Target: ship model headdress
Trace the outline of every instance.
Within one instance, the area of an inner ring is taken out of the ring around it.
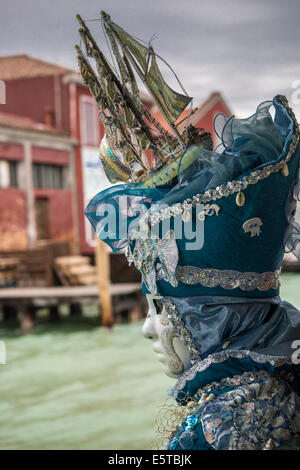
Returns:
[[[85,53],[76,45],[81,75],[96,101],[106,134],[100,145],[100,155],[103,167],[110,182],[124,182],[99,193],[89,203],[85,212],[100,239],[106,241],[115,251],[125,249],[129,262],[133,262],[142,273],[144,291],[165,296],[184,297],[205,295],[247,297],[271,297],[278,294],[281,263],[286,246],[300,258],[300,245],[299,228],[295,220],[295,199],[299,192],[298,174],[299,164],[299,128],[295,117],[285,97],[279,95],[259,105],[255,113],[247,119],[239,119],[217,115],[215,125],[222,144],[213,152],[211,135],[188,124],[188,116],[181,134],[183,113],[191,102],[191,97],[172,90],[165,82],[157,63],[158,56],[150,45],[144,45],[113,22],[106,13],[101,12],[102,22],[118,68],[111,66],[99,48],[84,21],[78,16],[82,41],[85,47]],[[164,129],[144,106],[140,97],[136,76],[144,83],[169,125],[170,132]],[[187,248],[187,237],[185,231],[181,231],[181,237],[177,237],[177,227],[189,223],[197,232],[199,219],[204,225],[204,244],[196,250]],[[120,209],[116,223],[107,228],[105,210],[108,204]],[[142,201],[147,210],[142,214],[133,214],[134,208]],[[154,164],[148,165],[147,151],[152,152]],[[269,110],[272,105],[275,109],[274,120]],[[94,59],[96,66],[96,72],[88,59]],[[156,226],[155,236],[147,233]]]
[[[156,54],[151,45],[146,46],[127,33],[119,26],[111,20],[108,14],[101,12],[102,23],[118,67],[112,67],[98,46],[86,24],[78,14],[77,18],[81,26],[79,30],[85,49],[85,53],[76,45],[81,76],[93,95],[99,108],[99,115],[105,128],[106,137],[102,142],[100,153],[103,167],[110,182],[122,181],[131,182],[146,182],[149,187],[162,179],[166,183],[175,176],[179,160],[185,148],[192,143],[202,143],[209,148],[212,146],[209,134],[200,129],[196,129],[191,125],[186,127],[182,133],[178,132],[176,122],[183,112],[191,102],[192,98],[174,91],[165,81],[158,66]],[[170,127],[171,133],[164,129],[161,125],[142,103],[137,83],[136,76],[144,83]],[[151,151],[154,158],[154,163],[150,169],[145,150]],[[96,66],[96,72],[88,59],[94,59]],[[166,170],[169,166],[169,175]]]

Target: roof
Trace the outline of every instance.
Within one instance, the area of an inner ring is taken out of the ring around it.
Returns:
[[[7,128],[11,128],[15,129],[33,131],[50,134],[63,135],[67,135],[51,127],[41,123],[36,122],[30,118],[16,115],[2,112],[0,112],[0,129],[4,127]]]
[[[20,55],[6,56],[0,57],[0,80],[12,80],[24,78],[31,78],[43,76],[64,75],[64,83],[74,82],[81,86],[86,87],[77,71],[31,57],[25,54]],[[154,102],[153,97],[143,90],[140,90],[140,96],[143,101],[153,105]]]
[[[156,105],[152,111],[152,113],[155,118],[168,132],[172,133],[170,126],[162,114],[157,108]],[[186,108],[175,122],[175,124],[180,123],[190,112],[190,108]]]
[[[72,82],[84,87],[88,87],[84,83],[79,73],[75,71],[68,71],[70,72],[64,76],[63,81],[64,83],[68,83]],[[145,102],[149,103],[150,105],[154,105],[155,102],[152,96],[147,92],[143,90],[139,90],[139,94],[142,101]]]
[[[230,109],[224,100],[220,92],[212,92],[208,97],[198,108],[194,109],[192,114],[188,121],[189,124],[196,125],[209,111],[217,102],[221,102],[223,106],[226,110],[228,115],[232,114]],[[160,111],[155,107],[152,111],[154,116],[167,131],[171,132],[171,128]],[[179,124],[178,129],[181,132],[184,128],[187,122],[184,120],[181,125],[180,122],[191,112],[190,108],[186,108],[179,117],[175,123],[175,124]]]
[[[0,57],[0,79],[5,80],[10,80],[24,78],[30,78],[44,76],[49,76],[65,74],[75,71],[73,71],[64,67],[40,60],[24,54],[20,55],[6,56]]]
[[[224,109],[226,115],[231,116],[232,112],[223,98],[220,92],[215,91],[211,93],[205,101],[197,108],[195,113],[193,114],[189,120],[189,124],[196,125],[201,121],[212,108],[218,103],[220,103]],[[185,124],[184,122],[183,125],[179,127],[179,131],[182,131]]]

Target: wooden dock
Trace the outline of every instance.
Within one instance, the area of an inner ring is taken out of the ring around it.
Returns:
[[[99,309],[101,321],[101,325],[108,326],[124,321],[124,313],[126,310],[129,321],[134,321],[139,319],[143,316],[141,287],[140,283],[121,283],[109,285],[109,291],[112,301],[112,317],[109,323],[105,322],[102,309],[99,300],[99,285],[77,286],[37,287],[22,287],[0,288],[0,307],[4,315],[4,320],[17,315],[19,319],[21,329],[25,332],[31,331],[34,327],[36,322],[36,312],[38,309],[45,308],[49,309],[49,316],[50,320],[59,320],[59,305],[64,304],[69,305],[69,310],[71,315],[80,315],[82,312],[81,305],[94,303],[99,305]]]
[[[102,326],[109,327],[117,322],[138,320],[145,312],[145,300],[142,295],[140,282],[129,282],[123,283],[123,277],[118,281],[112,282],[110,270],[110,253],[103,241],[98,240],[95,249],[95,266],[91,264],[90,258],[86,256],[72,255],[64,252],[65,244],[52,244],[42,249],[29,250],[18,254],[18,259],[11,259],[14,269],[17,265],[17,275],[12,276],[12,283],[6,272],[10,268],[8,254],[12,256],[12,252],[3,254],[3,266],[6,270],[0,290],[0,307],[4,321],[17,317],[20,319],[21,327],[24,331],[32,329],[38,318],[36,314],[39,309],[49,309],[49,320],[58,320],[60,316],[60,308],[61,304],[68,305],[70,315],[82,315],[82,304],[94,303],[98,305]],[[44,272],[47,265],[53,276],[46,279]],[[60,282],[62,286],[56,286],[56,282]],[[20,275],[23,270],[26,275]],[[49,256],[45,257],[46,252]]]
[[[47,305],[52,304],[74,301],[81,302],[97,302],[99,291],[97,285],[91,285],[89,286],[68,286],[46,287],[24,287],[2,288],[0,290],[0,303],[19,300],[26,301],[27,303],[38,304],[45,301]],[[141,291],[141,287],[140,283],[122,283],[120,284],[112,284],[109,288],[111,296],[125,295]]]

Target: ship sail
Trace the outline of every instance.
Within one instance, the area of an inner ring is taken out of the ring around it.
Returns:
[[[173,127],[176,121],[186,107],[191,102],[192,98],[174,91],[165,81],[161,73],[156,60],[155,54],[152,47],[146,47],[140,43],[119,26],[115,23],[111,21],[109,15],[103,12],[102,15],[106,31],[113,34],[123,51],[130,61],[138,74],[149,90],[161,111],[169,123]]]
[[[104,12],[101,12],[102,18],[104,22],[105,29],[114,33],[119,43],[122,48],[125,46],[133,55],[138,62],[145,75],[148,68],[148,57],[149,53],[148,48],[143,45],[135,39],[122,28],[118,25],[110,20],[110,16]]]
[[[172,89],[164,80],[162,75],[158,67],[154,52],[152,49],[151,54],[151,64],[150,69],[145,79],[145,83],[151,91],[153,96],[159,107],[164,113],[168,121],[174,123],[178,118],[186,107],[191,102],[192,98],[185,95],[180,94]]]

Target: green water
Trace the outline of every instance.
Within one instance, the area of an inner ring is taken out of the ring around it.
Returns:
[[[155,436],[155,422],[158,407],[165,399],[166,391],[174,382],[162,373],[160,364],[156,362],[150,343],[141,336],[141,324],[132,324],[116,326],[111,332],[97,327],[98,319],[88,318],[71,319],[64,317],[59,325],[41,324],[32,335],[22,336],[13,328],[0,329],[0,338],[5,340],[7,351],[7,365],[0,365],[1,378],[0,395],[0,449],[148,449]],[[283,274],[281,296],[300,308],[300,274]]]

